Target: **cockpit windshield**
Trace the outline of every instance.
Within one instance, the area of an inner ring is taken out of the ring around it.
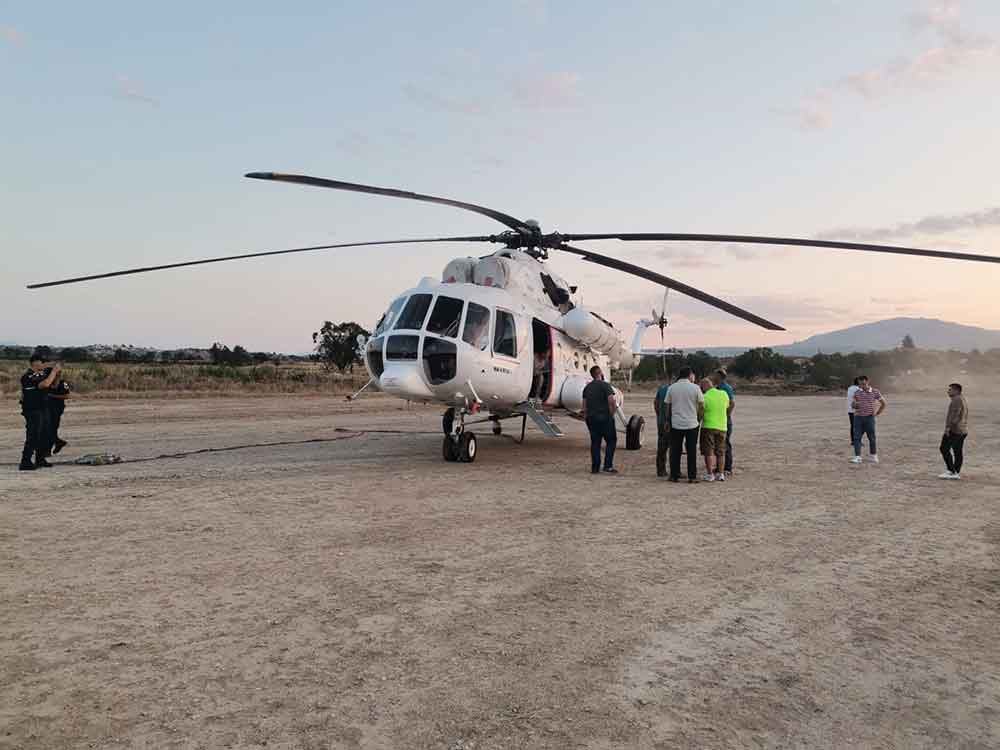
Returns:
[[[427,324],[427,331],[454,339],[458,335],[464,304],[464,300],[442,295],[437,298]]]
[[[400,297],[393,301],[386,312],[379,321],[374,332],[373,337],[379,335],[385,331],[390,330],[401,309],[407,297]]]
[[[397,321],[394,329],[409,329],[418,330],[422,328],[430,304],[431,298],[431,294],[413,294],[409,299]]]

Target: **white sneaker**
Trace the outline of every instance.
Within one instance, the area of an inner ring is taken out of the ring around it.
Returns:
[[[859,456],[854,456],[850,459],[850,463],[854,464],[858,464],[862,463],[862,458]]]
[[[703,478],[703,481],[707,482],[711,482],[715,481],[715,475],[706,473]]]
[[[948,478],[955,480],[960,480],[961,478],[960,473],[954,472],[951,477]]]
[[[726,481],[726,476],[722,473],[717,473],[715,476],[715,481],[723,482]]]
[[[954,478],[954,472],[946,471],[938,475],[938,479],[950,479]]]
[[[871,454],[868,459],[870,463],[873,463],[878,464],[879,462],[878,455],[876,454]]]

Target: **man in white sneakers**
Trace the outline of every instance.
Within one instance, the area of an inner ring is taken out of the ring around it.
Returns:
[[[854,412],[854,438],[853,443],[854,455],[850,462],[857,464],[862,463],[861,452],[862,436],[868,435],[869,453],[869,460],[873,463],[878,463],[876,432],[876,418],[886,409],[886,402],[879,390],[872,387],[866,375],[860,375],[858,379],[858,391],[855,392],[853,400]]]
[[[958,383],[951,383],[948,388],[948,393],[950,400],[947,412],[945,431],[941,442],[940,451],[944,459],[947,471],[937,476],[942,479],[959,480],[963,462],[963,449],[968,430],[968,408],[962,392],[962,385]]]

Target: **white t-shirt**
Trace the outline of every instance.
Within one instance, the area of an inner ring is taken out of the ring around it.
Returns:
[[[854,413],[853,399],[856,392],[860,390],[859,386],[851,384],[847,391],[847,409],[849,415]]]
[[[683,430],[698,428],[699,424],[697,407],[700,403],[704,403],[704,396],[699,386],[687,380],[679,380],[668,388],[665,403],[670,405],[671,411],[671,428]]]

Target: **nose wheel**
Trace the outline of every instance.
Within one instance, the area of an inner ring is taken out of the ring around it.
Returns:
[[[464,413],[460,412],[456,415],[455,409],[449,408],[443,416],[442,423],[444,434],[442,446],[442,454],[445,461],[471,463],[475,461],[478,450],[477,440],[475,434],[464,429]]]

